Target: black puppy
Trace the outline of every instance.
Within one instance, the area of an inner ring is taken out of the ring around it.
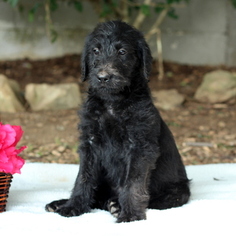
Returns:
[[[187,202],[190,196],[189,183],[181,158],[171,133],[153,104],[147,83],[151,68],[152,59],[150,50],[141,33],[124,22],[114,21],[105,23],[99,24],[87,38],[82,58],[82,81],[88,80],[89,84],[88,98],[83,107],[80,127],[81,131],[80,158],[80,167],[73,191],[70,198],[52,202],[46,206],[46,210],[56,212],[63,216],[77,216],[96,208],[110,210],[112,214],[117,216],[117,222],[127,222],[146,219],[145,208],[163,209],[181,206]]]

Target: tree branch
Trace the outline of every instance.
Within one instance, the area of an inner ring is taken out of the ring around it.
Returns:
[[[163,21],[167,14],[170,8],[170,6],[167,6],[166,8],[162,10],[160,14],[157,18],[155,22],[149,31],[146,35],[146,39],[149,40],[151,36],[157,32],[157,28],[159,31],[159,27]]]
[[[143,22],[146,17],[142,12],[141,9],[140,9],[138,14],[133,24],[134,27],[138,29]],[[143,4],[148,5],[152,4],[151,3],[151,0],[144,0]]]

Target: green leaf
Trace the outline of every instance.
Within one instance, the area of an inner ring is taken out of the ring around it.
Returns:
[[[53,43],[57,40],[58,36],[57,30],[56,32],[54,29],[51,29],[50,31],[50,35],[51,43]]]
[[[76,10],[80,12],[84,11],[83,10],[83,6],[81,2],[79,1],[74,1],[73,3]]]
[[[14,7],[18,4],[19,0],[4,0],[4,1],[9,3],[12,7]]]
[[[111,11],[110,5],[104,2],[102,6],[102,11],[100,15],[100,17],[105,17],[110,14],[112,14],[112,9]]]
[[[28,18],[29,22],[33,22],[35,17],[35,14],[38,9],[38,8],[42,6],[42,3],[35,3],[35,5],[29,10],[28,14]]]
[[[50,10],[53,11],[57,10],[58,8],[57,0],[50,0]]]
[[[172,18],[174,19],[178,19],[178,15],[176,13],[174,8],[172,8],[168,11],[167,15]]]
[[[157,7],[154,8],[155,12],[158,14],[164,10],[166,8],[162,7],[157,6]]]
[[[133,9],[138,10],[136,11],[140,10],[140,6],[134,6]]]
[[[111,4],[113,8],[117,8],[118,6],[118,2],[121,2],[117,0],[113,0]]]
[[[140,6],[141,12],[146,16],[150,16],[150,6],[145,4],[144,4]]]
[[[28,20],[29,22],[33,22],[34,20],[35,13],[36,12],[32,11],[32,8],[28,13]]]
[[[177,0],[166,0],[167,4],[171,4],[179,1]]]
[[[167,4],[179,3],[183,1],[188,2],[190,1],[188,0],[166,0]]]
[[[23,5],[21,4],[19,4],[18,7],[19,12],[22,13],[23,13],[25,9]]]
[[[235,8],[236,8],[236,0],[231,0],[232,3]]]

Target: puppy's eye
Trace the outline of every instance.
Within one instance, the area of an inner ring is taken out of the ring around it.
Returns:
[[[98,48],[94,48],[93,51],[94,54],[97,55],[98,55],[100,51],[99,50]]]
[[[120,50],[119,48],[118,54],[121,55],[125,55],[127,52],[125,49],[121,48]]]

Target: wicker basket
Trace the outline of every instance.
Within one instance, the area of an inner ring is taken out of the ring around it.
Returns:
[[[7,174],[2,172],[0,172],[0,213],[5,211],[6,210],[6,206],[9,190],[13,176],[11,174]]]

